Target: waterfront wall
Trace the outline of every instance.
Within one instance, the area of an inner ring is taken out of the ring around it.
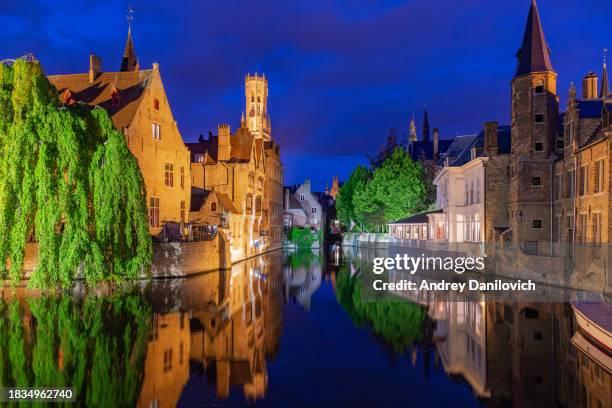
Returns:
[[[345,233],[343,236],[342,245],[345,246],[359,247],[376,248],[387,248],[389,243],[389,237],[388,233]]]
[[[184,277],[200,273],[231,268],[232,264],[249,258],[243,254],[232,260],[231,256],[229,239],[222,233],[218,233],[212,240],[192,242],[153,242],[153,259],[151,269],[152,278]],[[25,249],[24,272],[27,280],[38,264],[38,243],[27,243]],[[280,244],[278,247],[270,247],[266,252],[281,248]]]

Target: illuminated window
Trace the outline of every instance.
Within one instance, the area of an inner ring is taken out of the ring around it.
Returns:
[[[152,123],[152,136],[154,140],[161,140],[161,128],[160,124],[156,123]]]
[[[184,185],[185,177],[184,167],[181,166],[180,171],[180,185],[182,189],[184,189]]]
[[[217,206],[215,202],[211,203],[211,208],[210,206],[211,212],[213,212],[217,211]]]
[[[165,166],[165,185],[169,187],[173,187],[174,186],[173,179],[173,164],[171,163],[166,163]]]
[[[180,221],[181,223],[185,223],[186,222],[185,211],[186,210],[185,201],[181,201],[180,204]]]

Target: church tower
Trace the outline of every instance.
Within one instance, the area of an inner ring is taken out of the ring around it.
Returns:
[[[416,142],[417,140],[417,134],[415,122],[414,117],[414,113],[413,116],[410,122],[409,129],[409,142]]]
[[[556,93],[557,74],[553,69],[550,58],[550,52],[546,42],[536,2],[532,0],[521,46],[517,54],[518,63],[516,73],[511,82],[512,98],[511,136],[512,144],[511,168],[510,172],[511,178],[510,221],[514,243],[527,246],[530,252],[538,251],[539,243],[550,240],[550,202],[552,183],[551,166],[555,150],[555,139],[559,117],[558,97]]]
[[[268,82],[265,75],[258,75],[257,73],[253,75],[247,74],[245,80],[246,115],[247,129],[257,137],[266,140],[270,140],[271,126],[267,108],[268,88]]]
[[[424,116],[422,128],[422,141],[426,143],[430,142],[429,141],[430,133],[428,115],[427,109],[425,109],[424,114]]]
[[[139,66],[132,38],[131,30],[131,26],[128,27],[128,32],[123,54],[120,71],[122,72],[137,71],[139,70]]]
[[[608,76],[606,62],[606,55],[604,52],[604,58],[602,70],[602,79],[601,86],[599,94],[599,98],[605,99],[606,98],[610,95],[609,88],[608,80]]]

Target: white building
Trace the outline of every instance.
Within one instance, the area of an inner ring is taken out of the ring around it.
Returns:
[[[308,227],[318,229],[322,227],[323,213],[323,209],[315,194],[311,190],[311,181],[308,179],[295,189],[285,188],[284,201],[284,226],[288,228],[293,226],[304,227]]]

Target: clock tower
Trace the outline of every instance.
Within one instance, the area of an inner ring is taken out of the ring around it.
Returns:
[[[271,140],[270,134],[271,130],[270,121],[267,108],[268,88],[268,82],[265,75],[258,75],[256,72],[254,75],[248,74],[245,77],[246,119],[247,127],[257,138],[262,138],[265,140]]]

